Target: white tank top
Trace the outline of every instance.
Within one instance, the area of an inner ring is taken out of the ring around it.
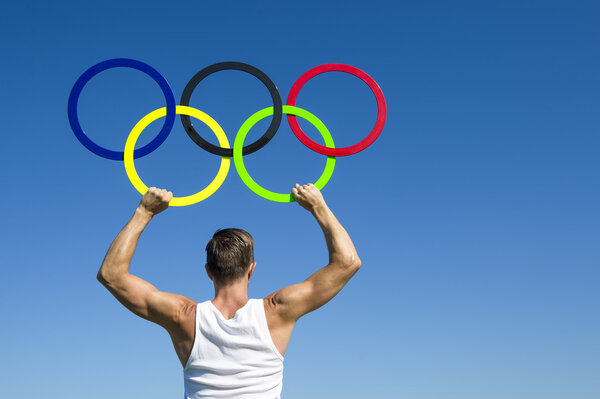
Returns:
[[[197,304],[195,338],[191,353],[184,370],[185,399],[216,398],[259,399],[276,399],[281,396],[283,373],[283,358],[274,345],[269,332],[262,299],[250,299],[247,304],[238,310],[233,318],[229,320],[225,319],[218,309],[209,301]]]

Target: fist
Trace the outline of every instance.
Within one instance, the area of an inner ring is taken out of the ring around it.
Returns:
[[[164,189],[159,189],[155,187],[151,187],[142,198],[139,207],[153,215],[157,214],[168,208],[170,200],[173,198],[173,193]]]
[[[292,188],[292,194],[298,203],[300,205],[305,209],[311,211],[311,212],[320,207],[325,205],[325,201],[320,191],[311,183],[303,185],[296,184],[294,188]]]

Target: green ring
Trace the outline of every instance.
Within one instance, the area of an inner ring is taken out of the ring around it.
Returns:
[[[233,154],[234,164],[240,177],[249,189],[258,195],[266,199],[277,202],[294,202],[295,200],[292,194],[275,193],[264,188],[257,184],[249,175],[244,165],[242,151],[244,141],[251,128],[259,121],[268,116],[273,115],[273,107],[268,107],[257,112],[251,116],[243,123],[238,132],[235,139],[233,149]],[[333,139],[329,131],[323,123],[315,116],[311,113],[298,107],[285,105],[284,104],[282,113],[298,116],[306,120],[315,126],[323,137],[326,146],[330,148],[335,148]],[[317,189],[321,190],[327,183],[331,177],[335,166],[336,158],[332,156],[327,156],[326,166],[320,178],[314,184]]]

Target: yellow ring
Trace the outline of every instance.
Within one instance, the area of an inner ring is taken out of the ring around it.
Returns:
[[[148,187],[142,182],[137,173],[135,168],[133,155],[136,142],[142,132],[149,124],[158,119],[166,116],[166,106],[148,114],[144,117],[134,126],[127,139],[124,151],[124,164],[127,175],[133,186],[143,195],[148,191]],[[219,171],[213,181],[203,190],[193,195],[182,197],[173,197],[169,204],[171,206],[184,206],[197,203],[207,198],[215,192],[222,184],[226,178],[230,167],[231,161],[231,157],[221,157],[221,163]],[[176,114],[181,114],[193,117],[205,123],[215,134],[222,148],[230,148],[229,142],[223,130],[217,122],[211,117],[205,113],[192,107],[176,105]]]

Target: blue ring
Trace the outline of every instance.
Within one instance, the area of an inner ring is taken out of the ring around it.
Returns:
[[[80,94],[83,88],[92,77],[105,70],[117,67],[127,67],[139,70],[147,74],[157,82],[164,94],[166,101],[166,116],[163,127],[159,133],[151,142],[140,148],[134,151],[134,160],[149,154],[157,148],[163,143],[170,133],[174,124],[176,115],[176,104],[174,95],[166,79],[156,70],[152,67],[140,61],[124,58],[116,58],[101,62],[91,67],[82,74],[76,82],[71,91],[68,102],[68,116],[71,127],[76,137],[87,149],[100,156],[108,159],[117,160],[124,160],[124,153],[121,151],[112,151],[98,145],[87,137],[79,122],[77,112],[77,106]]]

